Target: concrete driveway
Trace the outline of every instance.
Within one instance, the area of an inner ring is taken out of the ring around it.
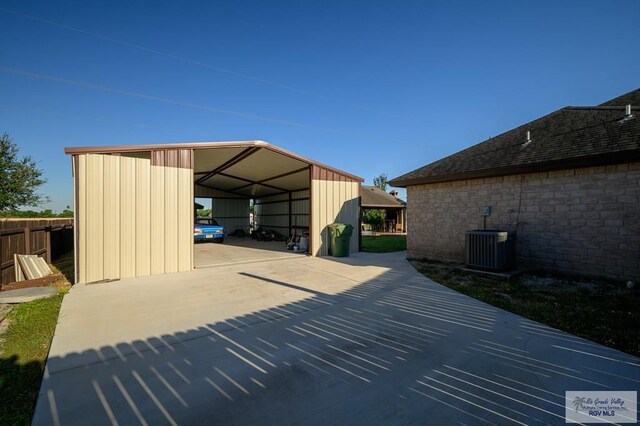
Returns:
[[[247,263],[251,262],[273,260],[279,260],[287,258],[296,258],[305,255],[286,250],[286,242],[272,241],[260,241],[250,238],[236,238],[231,236],[227,236],[223,244],[214,243],[209,241],[195,244],[194,249],[194,261],[196,269],[206,267],[237,264],[239,262]]]
[[[640,385],[640,360],[500,310],[447,289],[421,276],[404,259],[404,253],[382,255],[360,254],[343,260],[301,257],[208,268],[187,273],[75,287],[64,300],[34,418],[34,424],[452,424],[564,424],[566,390],[636,390]]]

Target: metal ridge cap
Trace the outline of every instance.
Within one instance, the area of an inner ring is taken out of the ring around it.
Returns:
[[[98,153],[128,152],[145,151],[173,149],[194,149],[210,147],[237,147],[260,146],[270,145],[264,141],[254,140],[242,140],[240,141],[216,141],[194,142],[181,142],[154,144],[115,145],[103,146],[91,146],[69,147],[64,148],[66,154],[71,155],[75,154]]]

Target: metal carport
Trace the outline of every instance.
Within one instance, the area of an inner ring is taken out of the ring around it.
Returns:
[[[194,197],[211,197],[215,199],[216,216],[230,231],[248,219],[249,199],[256,199],[256,212],[263,227],[278,229],[284,234],[289,234],[294,226],[309,227],[309,253],[314,256],[328,255],[328,224],[338,221],[352,224],[358,231],[358,237],[351,240],[351,252],[358,251],[359,241],[360,178],[261,141],[238,141],[96,147],[64,148],[73,158],[75,209],[76,281],[86,282],[187,271],[194,269],[192,228],[194,215],[193,204]]]

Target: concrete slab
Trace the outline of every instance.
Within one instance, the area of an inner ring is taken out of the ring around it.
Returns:
[[[0,292],[0,304],[12,304],[28,302],[39,299],[51,297],[57,294],[57,289],[49,287],[36,287],[34,288],[27,288]]]
[[[285,260],[228,265],[186,273],[73,288],[65,298],[32,423],[36,424],[285,424],[501,424],[564,423],[565,390],[636,390],[640,381],[640,359],[576,337],[495,308],[445,288],[416,272],[401,254],[362,254],[340,259],[299,257]]]
[[[227,236],[222,244],[211,242],[205,242],[194,244],[194,263],[196,268],[201,268],[213,266],[228,265],[261,261],[297,258],[305,255],[286,250],[286,243],[274,241],[258,241],[249,237],[241,238],[236,238],[231,236]]]

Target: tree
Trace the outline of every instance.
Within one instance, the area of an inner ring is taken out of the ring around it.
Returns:
[[[42,176],[43,172],[37,168],[36,162],[28,156],[18,159],[18,148],[9,137],[6,133],[0,138],[0,212],[14,210],[18,207],[23,206],[37,206],[48,199],[35,191],[47,181]]]
[[[363,222],[371,226],[372,230],[377,230],[381,228],[384,224],[386,214],[385,210],[372,209],[370,210],[366,210],[363,217]]]
[[[72,210],[66,209],[61,213],[54,213],[51,209],[47,209],[39,212],[31,210],[8,210],[4,212],[0,212],[0,217],[15,218],[72,218],[74,215]]]
[[[387,174],[383,173],[373,179],[374,186],[386,192],[386,190],[388,183],[388,178]]]

